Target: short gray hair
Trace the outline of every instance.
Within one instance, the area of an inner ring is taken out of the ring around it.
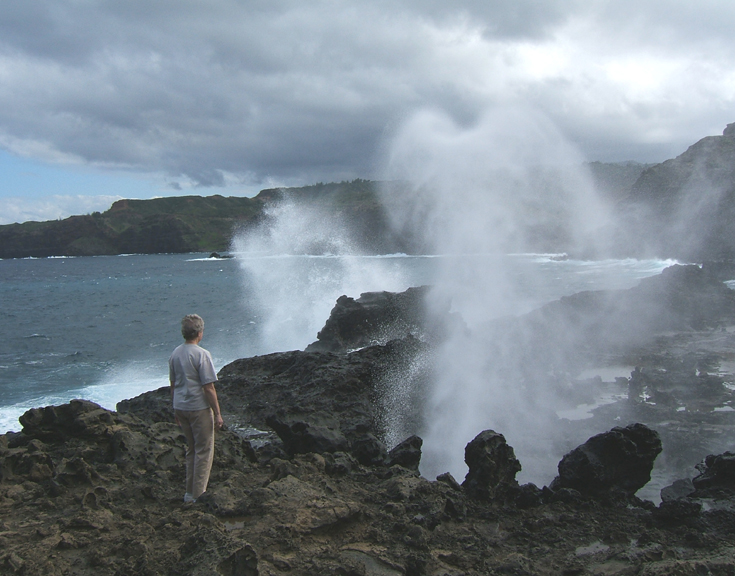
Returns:
[[[181,322],[181,333],[185,340],[192,340],[196,338],[199,333],[203,331],[204,327],[204,321],[199,315],[195,314],[185,315]]]

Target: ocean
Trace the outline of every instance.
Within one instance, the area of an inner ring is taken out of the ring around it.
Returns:
[[[362,292],[379,290],[402,291],[409,287],[433,283],[449,256],[313,256],[233,254],[231,258],[213,259],[204,254],[185,254],[0,260],[0,299],[7,339],[0,353],[0,431],[19,431],[18,417],[30,408],[64,403],[74,398],[85,398],[113,410],[118,401],[167,385],[167,359],[173,348],[181,342],[179,318],[188,313],[198,313],[206,320],[203,346],[211,352],[218,369],[237,358],[304,347],[315,340],[337,298],[343,294],[357,298]],[[473,256],[477,266],[503,267],[505,280],[515,297],[502,310],[502,314],[519,314],[566,295],[585,290],[631,288],[643,277],[654,275],[675,262],[662,260],[624,260],[580,261],[549,254],[518,254],[501,257]]]

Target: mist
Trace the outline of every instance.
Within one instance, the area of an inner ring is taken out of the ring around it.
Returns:
[[[408,191],[400,194],[387,187],[383,198],[396,230],[421,237],[429,249],[444,256],[433,280],[435,302],[452,301],[452,311],[460,314],[465,323],[447,326],[447,339],[436,352],[432,385],[424,406],[422,437],[424,441],[421,471],[428,479],[447,471],[461,479],[465,476],[464,446],[481,431],[490,428],[504,434],[525,468],[520,477],[539,482],[550,480],[555,473],[557,441],[554,388],[550,385],[561,362],[548,357],[536,367],[527,349],[535,334],[505,332],[499,319],[527,311],[506,255],[521,252],[594,252],[602,240],[595,234],[607,224],[608,209],[597,195],[589,175],[584,171],[582,156],[546,117],[528,109],[492,109],[466,126],[437,111],[420,111],[407,120],[396,132],[385,155],[385,180],[409,181]],[[561,349],[559,338],[574,342],[575,334],[557,334],[554,348]]]
[[[359,296],[362,292],[383,290],[400,292],[410,287],[401,266],[390,258],[361,255],[358,244],[345,223],[331,217],[319,204],[292,197],[284,190],[284,198],[267,206],[264,219],[256,226],[234,237],[231,248],[237,258],[242,276],[244,298],[248,301],[248,307],[259,312],[256,321],[257,345],[251,354],[259,354],[304,348],[315,339],[340,295]]]
[[[445,338],[431,354],[411,359],[382,375],[379,419],[388,449],[413,433],[424,439],[421,473],[429,478],[448,471],[458,478],[465,477],[464,446],[481,431],[490,428],[504,434],[525,467],[518,478],[536,482],[550,482],[562,450],[558,435],[559,382],[574,377],[564,352],[576,344],[581,335],[571,332],[552,335],[554,345],[545,347],[532,327],[525,330],[506,321],[539,306],[533,295],[542,278],[519,277],[512,255],[520,253],[594,253],[604,242],[598,231],[609,227],[608,210],[596,192],[580,153],[546,117],[531,110],[519,108],[495,108],[464,125],[437,110],[422,110],[405,119],[389,137],[384,148],[382,201],[396,237],[407,238],[424,253],[438,256],[425,283],[433,285],[428,306],[440,318],[450,301],[452,322],[445,326]],[[255,327],[258,343],[252,354],[304,348],[314,340],[341,294],[355,298],[367,291],[403,291],[412,285],[396,258],[364,255],[358,234],[321,204],[283,189],[257,225],[236,236],[231,247],[239,264],[248,307],[259,311]]]

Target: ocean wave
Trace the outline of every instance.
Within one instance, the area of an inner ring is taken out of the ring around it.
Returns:
[[[119,401],[137,396],[143,393],[157,389],[168,384],[166,376],[141,376],[136,368],[131,366],[126,369],[107,376],[103,382],[54,394],[39,396],[10,405],[0,407],[0,434],[7,431],[18,432],[21,428],[18,418],[30,409],[65,404],[74,399],[84,399],[95,403],[108,410],[115,410]],[[137,373],[137,377],[132,373]]]

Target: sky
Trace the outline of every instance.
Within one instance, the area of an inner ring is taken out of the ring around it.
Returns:
[[[379,177],[386,147],[400,126],[418,112],[432,110],[450,116],[458,125],[471,126],[489,111],[511,106],[529,110],[551,122],[588,161],[657,163],[677,155],[702,137],[718,134],[735,119],[735,3],[730,0],[460,0],[449,2],[434,0],[124,0],[3,0],[0,4],[0,223],[53,219],[107,209],[115,199],[194,194],[200,195],[251,196],[264,188]]]

